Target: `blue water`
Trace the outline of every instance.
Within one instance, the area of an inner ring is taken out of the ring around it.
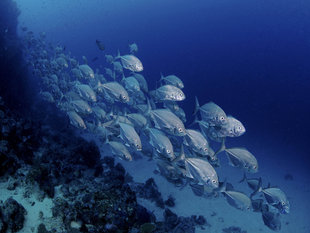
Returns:
[[[99,67],[105,64],[104,54],[116,54],[118,48],[123,53],[127,52],[129,43],[136,42],[139,47],[139,57],[143,62],[145,69],[143,73],[151,86],[155,87],[155,82],[160,78],[160,71],[164,74],[176,74],[184,80],[187,99],[183,104],[189,116],[193,110],[194,96],[198,96],[201,103],[213,100],[229,113],[243,121],[248,129],[247,137],[251,138],[258,134],[269,138],[286,146],[295,146],[301,160],[307,161],[307,139],[309,130],[310,100],[308,93],[310,86],[310,26],[310,3],[304,0],[266,1],[206,1],[198,0],[194,2],[180,0],[176,1],[133,1],[74,1],[55,1],[21,0],[17,2],[21,9],[20,24],[28,26],[35,32],[45,31],[52,42],[63,44],[79,59],[84,55],[90,60],[95,57],[100,57],[91,67]],[[103,41],[107,49],[103,53],[98,50],[95,43],[96,39]]]
[[[104,0],[70,0],[61,1],[43,0],[16,0],[22,12],[19,18],[20,26],[26,26],[37,34],[44,31],[50,41],[66,46],[67,50],[81,61],[84,54],[89,60],[97,56],[99,60],[90,63],[92,68],[99,68],[103,73],[105,64],[104,54],[116,54],[118,49],[123,54],[128,52],[128,43],[137,42],[139,49],[137,55],[144,64],[143,74],[153,90],[161,72],[166,75],[175,74],[183,80],[185,85],[184,91],[187,98],[181,105],[187,114],[189,123],[193,120],[191,114],[194,108],[194,96],[198,97],[201,103],[213,101],[222,107],[225,111],[241,120],[246,127],[247,133],[239,139],[233,140],[231,145],[240,145],[245,146],[255,153],[262,168],[260,175],[269,177],[280,183],[285,173],[289,172],[307,182],[310,177],[309,170],[310,94],[310,2],[305,0],[242,0],[229,1],[183,0]],[[101,40],[107,49],[103,52],[99,51],[95,43],[96,39]],[[308,199],[299,201],[309,203]],[[287,189],[293,188],[288,185]]]

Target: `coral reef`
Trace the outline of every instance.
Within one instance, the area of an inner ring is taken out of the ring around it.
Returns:
[[[8,231],[13,232],[17,232],[23,228],[26,213],[27,213],[24,207],[11,197],[11,198],[7,199],[4,203],[0,205],[0,232],[3,233]]]

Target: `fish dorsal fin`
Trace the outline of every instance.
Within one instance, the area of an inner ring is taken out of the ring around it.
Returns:
[[[118,48],[117,55],[115,58],[115,60],[118,59],[122,58],[121,57],[119,49]]]
[[[194,115],[196,115],[200,108],[199,102],[197,96],[195,96],[195,108],[193,114]]]

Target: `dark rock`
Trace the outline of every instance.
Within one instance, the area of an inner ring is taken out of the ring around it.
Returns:
[[[146,184],[136,184],[135,191],[136,191],[138,196],[142,198],[148,199],[156,203],[157,206],[161,208],[164,208],[164,202],[160,192],[158,191],[158,187],[155,182],[153,178],[149,178],[145,183]]]
[[[9,229],[12,232],[16,232],[22,229],[23,228],[26,212],[25,208],[11,197],[12,198],[7,199],[1,207],[2,211],[2,221],[5,223],[2,225],[6,226],[5,229]]]
[[[170,210],[169,209],[165,209],[164,213],[164,217],[166,226],[168,226],[169,229],[174,229],[172,228],[176,227],[179,222],[178,216]]]
[[[175,205],[175,198],[173,198],[170,194],[168,198],[164,203],[165,205],[169,207],[174,207]]]
[[[138,221],[136,222],[140,225],[145,224],[143,223],[155,222],[156,218],[155,218],[154,214],[147,210],[145,207],[138,205],[136,209],[136,217]]]
[[[242,230],[240,227],[232,226],[228,228],[224,228],[223,231],[225,233],[247,233],[247,232]]]
[[[194,222],[195,224],[200,225],[206,225],[207,223],[207,221],[204,216],[200,215],[197,217],[196,215],[192,215],[191,218]]]
[[[44,224],[42,223],[38,226],[37,233],[51,233],[49,230],[48,232]]]

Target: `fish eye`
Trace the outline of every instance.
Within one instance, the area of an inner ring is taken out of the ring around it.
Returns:
[[[223,115],[222,117],[221,115],[220,120],[224,120],[225,119]]]
[[[122,96],[123,99],[126,99],[126,96]]]
[[[212,183],[216,183],[216,179],[215,181],[213,178]]]
[[[171,151],[168,149],[166,151],[169,155]]]
[[[207,151],[208,151],[208,148],[205,148],[202,150]]]
[[[254,164],[253,169],[256,169],[258,167],[255,165]]]
[[[182,128],[178,128],[179,133],[180,132],[183,132]]]
[[[285,205],[285,202],[282,202],[282,205]]]

